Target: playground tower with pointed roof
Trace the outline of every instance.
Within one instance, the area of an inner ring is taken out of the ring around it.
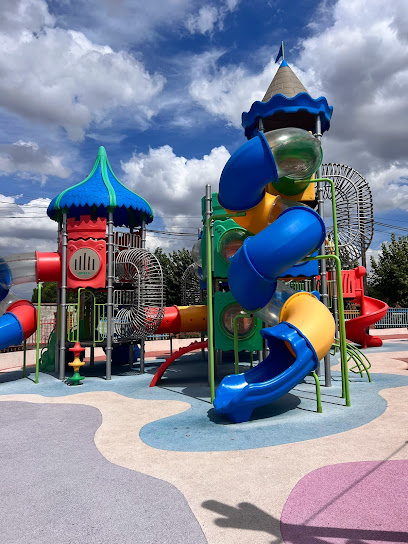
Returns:
[[[92,171],[82,182],[64,190],[50,202],[47,212],[49,217],[59,223],[59,250],[62,272],[58,292],[56,368],[61,379],[65,378],[66,347],[78,341],[92,349],[98,344],[106,350],[106,379],[110,379],[113,343],[124,344],[142,340],[162,320],[163,294],[162,271],[156,257],[146,249],[146,224],[153,221],[153,210],[148,202],[122,184],[113,172],[104,147],[100,146]],[[78,291],[78,302],[67,304],[67,290]],[[96,304],[95,297],[96,289],[106,293],[106,304]],[[152,305],[155,314],[146,319],[144,303]],[[121,227],[120,232],[113,227]],[[129,228],[127,233],[122,227]]]

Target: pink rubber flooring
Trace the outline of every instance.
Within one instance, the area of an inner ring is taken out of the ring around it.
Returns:
[[[299,481],[290,494],[282,512],[281,523],[281,530],[284,541],[288,544],[394,544],[408,542],[408,460],[388,460],[379,462],[360,462],[329,465],[309,473]]]

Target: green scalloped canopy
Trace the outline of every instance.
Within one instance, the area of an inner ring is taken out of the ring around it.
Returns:
[[[78,218],[82,215],[91,215],[95,217],[107,217],[109,212],[113,212],[114,226],[139,227],[144,220],[147,224],[153,221],[153,210],[147,201],[123,185],[114,174],[108,160],[105,148],[100,146],[92,171],[83,181],[63,191],[50,202],[47,211],[48,216],[55,221],[61,221],[63,212],[69,217],[74,217]]]

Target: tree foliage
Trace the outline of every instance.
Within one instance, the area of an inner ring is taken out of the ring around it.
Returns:
[[[181,281],[183,274],[186,269],[193,261],[190,252],[184,248],[181,250],[176,250],[166,255],[161,248],[157,248],[154,253],[158,259],[162,267],[164,276],[166,297],[166,305],[168,306],[181,304]]]
[[[408,237],[404,236],[396,238],[395,234],[391,234],[391,242],[382,244],[380,253],[377,261],[371,256],[371,263],[372,269],[368,278],[369,294],[385,302],[392,307],[408,307]]]
[[[42,284],[41,298],[42,303],[56,303],[57,297],[57,282],[48,282]],[[102,290],[94,290],[95,298],[96,303],[106,303],[106,291]],[[77,290],[67,290],[67,303],[78,303],[78,294]],[[32,295],[31,302],[36,303],[38,302],[38,288],[34,287]]]

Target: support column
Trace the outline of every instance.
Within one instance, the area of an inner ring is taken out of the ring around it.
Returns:
[[[67,275],[67,246],[68,242],[67,225],[67,213],[63,213],[62,217],[61,232],[61,263],[62,271],[61,278],[60,301],[60,318],[61,322],[60,327],[60,337],[59,360],[59,380],[65,380],[65,364],[66,342],[66,326],[67,322],[66,305]]]
[[[111,380],[112,349],[113,335],[113,281],[114,277],[113,264],[113,212],[109,210],[108,217],[108,264],[107,287],[107,333],[106,356],[106,380]]]
[[[320,287],[321,297],[323,304],[328,307],[327,275],[326,266],[326,260],[322,259],[320,262],[320,269],[321,283]],[[325,380],[325,387],[331,387],[331,377],[330,354],[329,352],[324,358]],[[317,191],[318,195],[318,213],[324,221],[324,209],[323,188],[321,183],[318,183]],[[320,116],[317,114],[316,121],[315,137],[320,141],[322,137]],[[325,255],[325,244],[324,242],[319,251],[319,255]],[[317,172],[317,177],[321,178],[321,168],[319,168]]]
[[[143,338],[140,343],[140,372],[142,375],[145,371],[145,339]],[[145,220],[142,220],[141,229],[141,247],[142,249],[146,249],[146,224]],[[141,285],[142,292],[143,294],[144,287],[145,286]]]
[[[55,336],[56,341],[55,342],[55,372],[59,373],[59,359],[60,337],[60,330],[61,318],[60,314],[61,294],[61,289],[57,282],[56,310]],[[58,222],[57,251],[60,251],[60,239],[62,228],[61,222]]]
[[[209,330],[213,323],[212,306],[209,302],[209,298],[212,297],[212,280],[210,282],[207,274],[207,306],[208,348],[207,352],[208,360],[208,383],[211,387],[211,359],[210,352],[213,353],[213,344],[211,347],[209,342],[213,342],[213,334],[210,334],[210,330]],[[205,226],[212,213],[212,192],[211,185],[207,183],[205,191]],[[211,253],[213,248],[212,239],[211,241]],[[210,272],[212,275],[212,269]],[[208,289],[210,285],[211,289]],[[212,234],[212,228],[211,231]],[[208,260],[208,254],[207,257]]]

